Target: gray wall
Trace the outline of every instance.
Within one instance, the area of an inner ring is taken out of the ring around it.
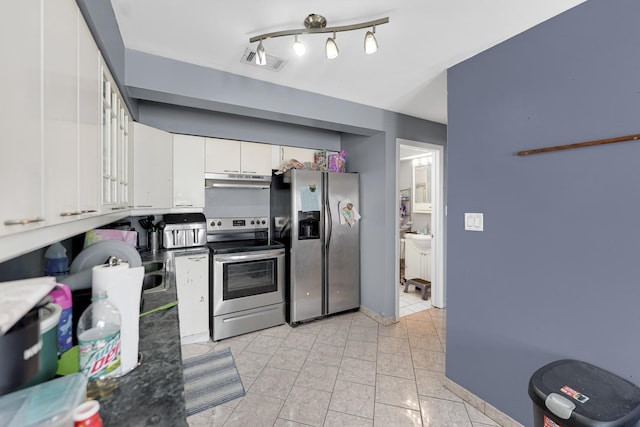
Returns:
[[[234,139],[280,145],[308,148],[324,148],[332,150],[340,150],[340,133],[311,127],[289,124],[275,121],[205,110],[146,101],[140,101],[139,106],[139,120],[149,125],[169,132],[221,138]]]
[[[591,0],[502,44],[451,68],[448,74],[449,114],[448,137],[448,248],[447,376],[524,424],[532,425],[532,405],[527,395],[528,379],[536,369],[558,358],[581,359],[611,371],[635,383],[640,383],[639,351],[640,299],[640,230],[638,226],[640,166],[640,143],[630,142],[522,157],[514,156],[521,150],[639,133],[640,106],[640,28],[637,24],[640,8],[638,0],[599,1]],[[463,231],[463,212],[484,212],[484,233]]]
[[[93,35],[105,61],[109,68],[133,117],[137,118],[137,106],[134,100],[129,97],[126,87],[124,85],[125,61],[125,50],[123,41],[121,35],[118,30],[117,23],[110,1],[106,0],[75,0],[79,8]]]

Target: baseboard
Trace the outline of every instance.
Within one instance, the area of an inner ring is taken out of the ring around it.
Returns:
[[[400,320],[395,317],[388,317],[384,318],[371,310],[361,305],[359,311],[361,312],[370,318],[376,321],[384,326],[387,326],[398,322]]]
[[[503,427],[524,427],[523,425],[494,407],[445,376],[445,387],[469,404],[481,412],[488,417],[495,421]]]
[[[209,333],[207,332],[204,332],[196,334],[188,336],[182,337],[181,338],[181,345],[191,344],[210,341],[209,340]]]

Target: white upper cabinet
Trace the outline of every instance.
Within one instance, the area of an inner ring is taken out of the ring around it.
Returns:
[[[78,206],[82,215],[99,214],[100,206],[100,192],[101,174],[100,147],[101,125],[101,90],[100,67],[100,56],[98,48],[79,9],[77,13],[78,29],[78,123],[79,183]]]
[[[134,177],[133,181],[134,191],[134,209],[167,209],[172,207],[173,201],[173,134],[139,123],[134,123],[133,132]]]
[[[308,162],[313,163],[315,160],[314,156],[317,150],[312,149],[295,147],[285,146],[280,146],[280,167],[282,167],[292,160],[296,160],[302,163]]]
[[[74,0],[44,0],[44,38],[43,89],[45,178],[44,182],[46,214],[50,224],[98,214],[100,209],[100,140],[101,102],[100,61],[99,50]]]
[[[205,138],[201,137],[186,135],[173,135],[173,207],[178,208],[204,208],[205,201],[204,184],[205,162]]]
[[[132,152],[131,124],[129,112],[104,60],[100,58],[100,81],[101,138],[101,162],[102,212],[108,212],[131,207],[130,200],[133,192],[130,185],[130,170],[133,166],[129,159]]]
[[[46,215],[49,225],[74,218],[81,213],[78,208],[78,133],[77,120],[78,106],[77,85],[78,81],[77,4],[70,0],[44,0],[44,36],[43,64],[44,92],[43,104],[44,118],[44,164],[45,174],[44,187]]]
[[[0,66],[2,70],[2,77],[0,81],[0,120],[3,136],[3,154],[0,158],[0,190],[3,200],[0,206],[0,235],[7,235],[40,226],[44,220],[43,191],[42,124],[41,104],[42,100],[42,82],[41,78],[42,52],[41,1],[36,0],[0,1],[0,15],[5,18],[0,26]]]
[[[255,143],[244,141],[229,140],[214,138],[206,138],[206,173],[220,173],[224,174],[235,173],[257,175],[271,175],[272,155],[272,146],[268,144]]]
[[[126,148],[126,124],[129,116],[123,103],[119,108],[119,115],[110,110],[103,122],[101,114],[101,75],[99,50],[74,0],[11,0],[0,2],[0,14],[4,19],[0,29],[0,65],[2,69],[0,108],[0,125],[5,143],[0,164],[0,190],[5,202],[0,205],[0,235],[2,239],[0,259],[4,260],[106,223],[121,219],[125,213],[111,213],[111,209],[126,206],[126,196],[116,197],[107,209],[101,210],[101,180],[103,176],[101,142],[103,123],[108,121],[110,132],[113,117],[118,120],[119,135],[112,140]],[[126,194],[127,168],[114,180],[117,194]],[[126,150],[121,150],[122,157],[126,164]],[[114,104],[109,94],[109,109]],[[105,212],[112,215],[101,217]]]
[[[219,139],[215,138],[206,138],[206,173],[240,173],[240,154],[241,146],[240,141]]]
[[[271,145],[268,144],[256,143],[241,141],[241,170],[243,174],[264,175],[270,176],[272,172],[271,161],[272,150]]]

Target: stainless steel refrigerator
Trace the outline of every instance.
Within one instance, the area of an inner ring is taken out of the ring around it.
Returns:
[[[359,178],[357,173],[338,173],[298,170],[293,169],[282,175],[274,175],[271,191],[272,238],[285,244],[288,250],[287,265],[287,284],[288,321],[292,324],[360,307],[359,192]]]

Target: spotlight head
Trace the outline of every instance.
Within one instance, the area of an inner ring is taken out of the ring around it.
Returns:
[[[376,39],[374,35],[375,31],[375,27],[373,27],[373,31],[367,31],[364,41],[364,49],[366,54],[373,54],[377,52],[378,48],[377,40]]]
[[[262,40],[260,40],[259,44],[256,51],[256,64],[259,65],[263,66],[267,64],[266,57],[266,52],[263,45]]]
[[[295,40],[292,46],[292,48],[295,54],[300,57],[304,55],[306,51],[306,48],[304,44],[298,40],[298,36],[296,34],[295,36]]]
[[[337,45],[335,41],[335,34],[334,32],[333,38],[329,37],[326,42],[325,47],[325,52],[326,56],[328,59],[332,59],[336,58],[339,54],[339,50]]]

